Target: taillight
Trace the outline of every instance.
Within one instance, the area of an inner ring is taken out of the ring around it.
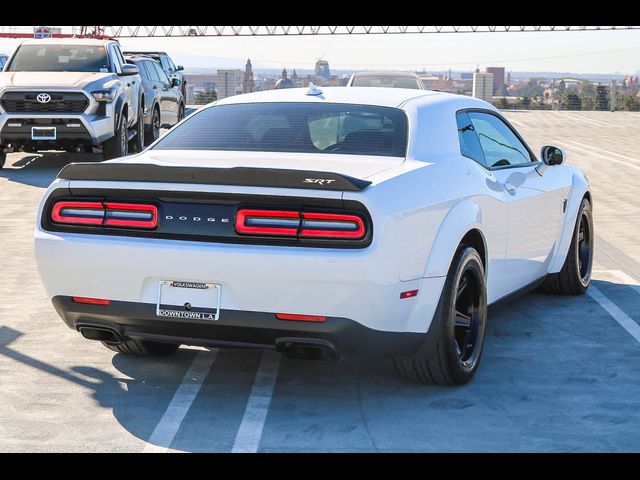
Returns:
[[[122,203],[115,203],[105,202],[106,211],[103,226],[111,226],[135,228],[154,229],[157,225],[157,207],[153,205]]]
[[[153,229],[157,227],[158,220],[157,207],[153,205],[144,204],[76,201],[59,201],[52,207],[51,218],[56,223],[75,225],[89,225],[128,228]]]
[[[296,237],[303,238],[360,239],[365,235],[366,229],[363,219],[357,215],[345,214],[304,212],[269,210],[256,210],[242,209],[237,212],[235,225],[236,231],[241,234]]]
[[[300,237],[313,237],[358,239],[363,237],[365,232],[364,223],[360,217],[353,215],[340,214],[312,213],[304,212],[302,215],[302,223],[300,233]]]
[[[104,217],[104,213],[103,203],[97,202],[59,201],[55,204],[52,210],[51,216],[53,221],[59,223],[89,225],[102,225]]]
[[[251,210],[239,210],[236,216],[236,232],[246,234],[296,236],[300,225],[300,213],[291,211]]]

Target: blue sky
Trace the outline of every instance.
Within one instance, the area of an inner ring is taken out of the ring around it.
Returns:
[[[196,67],[217,67],[224,63],[235,64],[227,59],[245,60],[249,56],[255,65],[264,67],[313,68],[316,58],[326,58],[333,68],[346,69],[385,68],[441,70],[449,68],[456,70],[472,70],[477,65],[482,69],[487,66],[505,66],[508,70],[523,71],[557,71],[581,73],[634,73],[640,71],[640,30],[617,31],[500,33],[382,35],[298,37],[234,37],[151,39],[121,39],[124,49],[163,49],[173,55],[178,63]],[[18,41],[1,39],[0,51],[10,51]]]

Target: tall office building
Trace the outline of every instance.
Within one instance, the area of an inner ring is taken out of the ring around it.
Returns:
[[[501,89],[505,86],[505,67],[487,67],[485,72],[493,74],[493,93],[494,95]]]
[[[319,59],[316,63],[315,65],[315,69],[314,74],[316,77],[321,77],[326,79],[329,78],[330,74],[330,70],[328,61]]]
[[[493,73],[474,73],[473,77],[472,96],[486,101],[491,102],[493,95]]]
[[[217,98],[221,99],[241,93],[242,93],[242,86],[244,78],[244,72],[240,69],[219,69],[216,76]]]

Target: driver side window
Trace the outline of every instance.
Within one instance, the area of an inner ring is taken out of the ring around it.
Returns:
[[[489,168],[516,165],[525,165],[531,163],[532,159],[527,149],[510,128],[497,116],[486,113],[470,111],[468,114],[470,120],[478,137],[485,158],[486,164]]]

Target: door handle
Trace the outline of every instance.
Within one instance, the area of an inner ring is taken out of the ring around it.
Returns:
[[[509,182],[505,182],[504,185],[505,189],[510,193],[514,193],[516,191],[516,187],[512,184]]]

